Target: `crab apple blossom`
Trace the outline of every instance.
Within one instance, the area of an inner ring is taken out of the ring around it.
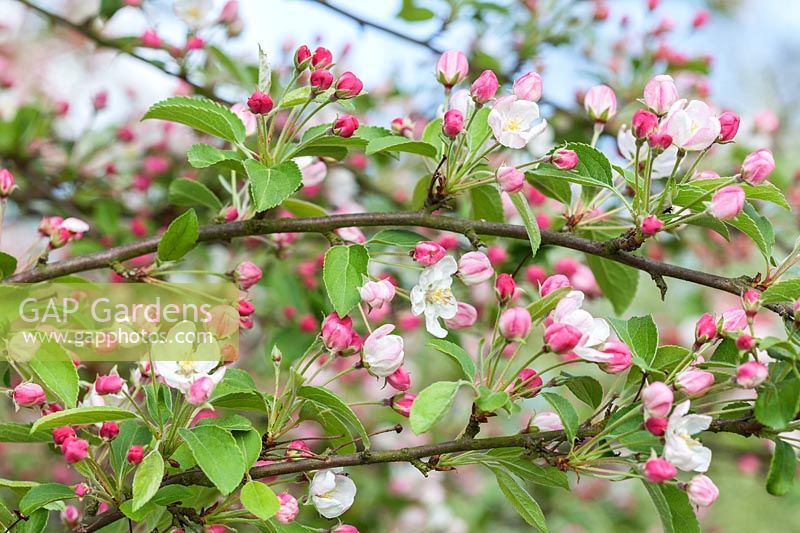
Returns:
[[[751,351],[756,345],[754,340],[752,336],[744,334],[736,338],[735,344],[738,350],[743,351]]]
[[[500,316],[499,321],[499,330],[502,336],[509,341],[514,340],[521,340],[527,337],[530,331],[532,324],[531,316],[527,309],[519,307],[516,307],[505,310]]]
[[[61,518],[66,524],[70,525],[74,525],[78,523],[81,519],[81,514],[78,508],[72,505],[67,505],[61,513]]]
[[[697,151],[706,149],[718,139],[721,129],[720,121],[713,113],[712,109],[704,102],[697,100],[690,100],[682,99],[677,101],[671,106],[664,123],[664,131],[671,136],[674,144],[679,148],[686,151]]]
[[[476,308],[469,304],[462,302],[458,302],[456,314],[451,318],[445,320],[445,325],[450,329],[466,329],[472,327],[476,322],[478,314]]]
[[[478,104],[484,104],[491,100],[495,95],[499,87],[499,83],[497,77],[493,71],[489,70],[484,70],[472,84],[470,90],[470,94],[474,102]]]
[[[758,185],[765,181],[775,169],[775,163],[773,155],[771,151],[767,149],[760,149],[749,154],[744,160],[742,164],[741,173],[742,179],[746,182],[752,185]]]
[[[187,395],[187,401],[192,405],[198,406],[207,402],[217,384],[214,379],[208,376],[202,376],[195,380],[189,387]]]
[[[326,69],[333,64],[333,56],[330,50],[324,47],[317,47],[314,51],[311,57],[311,66],[313,70]]]
[[[619,341],[607,341],[602,352],[611,356],[608,360],[601,363],[601,368],[606,372],[610,374],[617,374],[625,371],[632,365],[632,357],[631,352],[627,345]]]
[[[437,61],[435,72],[438,82],[447,88],[451,88],[465,79],[469,71],[468,60],[462,52],[450,50],[443,53]]]
[[[557,290],[565,287],[572,288],[569,279],[564,274],[555,274],[544,280],[540,287],[539,291],[541,296],[544,297]]]
[[[538,265],[530,265],[525,270],[525,276],[528,282],[535,287],[541,286],[547,278],[547,274],[544,268]]]
[[[356,493],[356,485],[349,477],[341,473],[341,469],[319,470],[312,479],[309,488],[309,498],[319,514],[326,518],[336,518],[348,510],[354,502]]]
[[[671,462],[664,458],[654,456],[647,460],[644,466],[644,474],[647,480],[653,483],[662,483],[674,478],[677,474],[677,470]]]
[[[467,285],[476,285],[484,282],[488,280],[495,274],[491,262],[486,254],[479,252],[468,252],[461,257],[458,263],[458,275],[462,282]]]
[[[748,317],[746,311],[742,309],[737,308],[731,309],[722,313],[722,325],[721,330],[725,333],[735,333],[744,330],[748,324]]]
[[[456,109],[450,109],[444,114],[443,123],[443,131],[445,135],[451,138],[455,138],[464,128],[464,116],[462,112]]]
[[[733,141],[738,132],[740,124],[740,117],[735,113],[727,111],[720,114],[718,118],[721,126],[719,141],[723,143]]]
[[[612,89],[606,85],[598,85],[590,88],[586,93],[584,100],[584,107],[590,119],[596,122],[606,122],[616,114],[617,108],[617,102],[616,95]]]
[[[633,115],[631,124],[632,126],[632,132],[637,139],[646,139],[656,128],[658,124],[658,117],[653,113],[643,109],[639,109]]]
[[[404,359],[404,345],[402,337],[390,334],[396,327],[389,323],[378,328],[367,337],[363,345],[363,354],[362,361],[370,373],[379,377],[388,377],[401,367]]]
[[[676,389],[690,396],[695,397],[704,395],[711,387],[714,383],[714,375],[709,372],[690,368],[681,372],[676,376],[675,383]]]
[[[769,372],[768,367],[763,363],[756,361],[748,361],[739,366],[736,370],[736,375],[735,379],[737,385],[743,388],[752,389],[758,387],[768,378]]]
[[[488,116],[488,123],[497,142],[509,148],[518,149],[525,147],[536,137],[544,132],[547,128],[547,122],[540,117],[538,105],[534,102],[520,99],[514,96],[505,96],[497,99]]]
[[[234,280],[239,284],[239,288],[243,290],[247,290],[259,282],[262,277],[262,270],[252,262],[246,261],[239,264],[236,268],[233,274],[234,276]]]
[[[419,263],[425,266],[432,266],[443,258],[447,253],[445,248],[436,242],[430,241],[421,241],[415,245],[414,249],[411,253],[412,258]]]
[[[79,483],[74,487],[75,494],[78,498],[82,498],[91,492],[91,488],[85,483]]]
[[[4,169],[0,169],[0,198],[4,199],[9,197],[13,192],[16,188],[15,181],[13,174],[7,169],[3,168]]]
[[[293,522],[299,513],[299,506],[296,498],[288,492],[281,492],[276,495],[280,504],[280,507],[275,515],[275,519],[280,523],[287,524]]]
[[[719,189],[713,196],[708,208],[709,213],[720,220],[730,220],[737,217],[744,207],[745,197],[745,191],[740,187],[735,185],[731,185]]]
[[[86,458],[88,454],[89,444],[87,440],[71,437],[73,438],[67,438],[61,445],[61,452],[63,456],[68,463],[77,463]]]
[[[699,319],[695,327],[695,342],[698,346],[704,344],[715,338],[717,334],[717,325],[715,317],[709,313],[705,313]]]
[[[332,86],[334,77],[330,71],[322,69],[314,71],[311,73],[309,82],[313,93],[319,94],[327,90]]]
[[[133,464],[139,464],[143,460],[144,454],[144,450],[143,446],[139,445],[133,445],[128,448],[126,458],[127,462]]]
[[[559,149],[554,152],[550,158],[550,162],[556,167],[562,170],[571,170],[578,166],[579,160],[577,153],[575,151],[567,149]]]
[[[352,325],[352,320],[348,317],[341,318],[336,312],[327,315],[323,321],[321,335],[325,346],[332,351],[341,352],[347,349],[351,344],[354,333]]]
[[[351,115],[342,115],[333,122],[332,128],[332,132],[339,137],[347,138],[351,137],[359,127],[359,122],[357,118]]]
[[[694,505],[700,507],[707,507],[713,504],[719,496],[719,490],[710,478],[702,474],[693,477],[685,487],[689,500]]]
[[[541,76],[537,73],[531,71],[521,76],[514,81],[513,86],[513,95],[522,100],[528,100],[534,102],[538,102],[541,98],[543,90],[543,84]]]
[[[110,440],[114,439],[118,435],[120,431],[119,425],[115,422],[104,422],[99,430],[99,434],[103,439]]]
[[[381,307],[385,304],[391,302],[395,295],[395,285],[390,281],[386,279],[376,281],[367,281],[359,290],[362,301],[371,307],[376,308]]]
[[[649,384],[643,388],[641,395],[646,416],[650,417],[663,418],[667,416],[671,410],[674,397],[672,390],[662,382],[658,381]]]
[[[76,434],[73,428],[69,426],[64,426],[53,429],[52,434],[54,443],[57,445],[62,445],[67,439],[76,437]]]
[[[654,215],[649,215],[643,219],[641,225],[642,234],[645,236],[652,236],[659,232],[664,226],[663,222]]]
[[[559,301],[549,317],[553,322],[547,328],[545,335],[547,344],[551,346],[556,353],[564,353],[571,350],[580,358],[586,361],[601,363],[607,363],[613,356],[600,351],[597,347],[605,342],[611,333],[608,323],[604,319],[594,317],[582,308],[585,295],[580,291],[572,291]],[[566,347],[573,342],[576,331],[579,335],[578,341],[570,348]],[[548,341],[548,330],[551,332],[549,336],[552,342]],[[555,326],[562,326],[556,330]],[[563,326],[571,326],[565,329]]]
[[[515,193],[521,191],[526,182],[524,173],[516,168],[511,166],[501,166],[498,170],[495,176],[497,183],[502,191],[509,193]]]
[[[293,57],[295,68],[299,72],[305,70],[310,64],[312,55],[311,51],[307,45],[302,45],[297,48]]]
[[[503,273],[498,275],[495,281],[495,291],[500,302],[508,302],[514,295],[516,291],[516,284],[512,276],[505,273]]]
[[[673,78],[668,75],[657,75],[647,82],[644,89],[644,99],[645,103],[652,111],[658,115],[662,115],[668,112],[672,106],[679,98],[678,90]]]
[[[560,431],[564,429],[563,423],[560,417],[556,413],[548,411],[544,411],[535,414],[529,422],[529,427],[532,426],[537,428],[541,431]]]
[[[46,401],[46,395],[44,390],[39,384],[28,382],[16,386],[13,390],[13,399],[16,405],[22,407],[34,407],[43,405]]]
[[[655,150],[659,150],[664,151],[668,150],[672,145],[672,138],[669,134],[663,133],[656,133],[648,136],[648,142],[649,146]]]
[[[106,375],[101,375],[96,378],[94,386],[96,392],[101,395],[110,394],[117,394],[122,390],[124,383],[121,377],[114,373]]]
[[[521,395],[524,397],[533,397],[538,393],[543,384],[543,380],[533,368],[523,368],[518,374],[516,379],[508,388],[509,392],[517,391]]]
[[[416,399],[416,395],[405,392],[405,393],[394,396],[391,400],[391,406],[393,410],[402,416],[409,417],[412,405]]]
[[[348,71],[343,73],[336,82],[335,93],[336,98],[343,99],[350,99],[359,95],[363,89],[363,82],[354,74]]]
[[[391,375],[387,376],[386,381],[391,387],[401,392],[407,391],[411,386],[411,377],[407,370],[401,366],[401,367],[394,371]]]
[[[360,533],[358,529],[354,526],[346,524],[340,524],[340,525],[331,530],[330,533]]]
[[[669,422],[665,435],[664,457],[674,465],[681,470],[703,472],[707,471],[711,461],[712,452],[691,436],[709,428],[712,418],[706,415],[688,414],[690,402],[688,399],[675,407],[669,418]]]
[[[646,419],[644,423],[645,429],[653,435],[659,437],[663,436],[665,434],[668,423],[668,419],[664,418],[651,417]]]
[[[448,256],[426,268],[420,276],[418,284],[412,288],[410,295],[412,311],[415,315],[424,315],[427,332],[442,339],[447,336],[447,331],[439,324],[439,319],[451,319],[455,317],[458,311],[457,302],[452,292],[452,279],[458,270],[458,266],[454,258]]]
[[[249,97],[247,101],[247,105],[250,112],[256,115],[267,115],[273,108],[273,101],[269,95],[259,91],[254,91]]]
[[[545,329],[544,338],[545,343],[550,351],[560,354],[571,352],[577,345],[583,335],[580,330],[569,324],[559,323],[555,323],[550,325]]]

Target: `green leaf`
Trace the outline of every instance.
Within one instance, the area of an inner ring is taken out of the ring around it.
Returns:
[[[421,155],[432,159],[436,157],[437,153],[436,147],[423,141],[417,141],[405,137],[392,135],[373,139],[368,142],[364,153],[369,156],[379,153],[386,152],[403,152]]]
[[[50,442],[53,439],[51,433],[42,431],[31,432],[31,424],[24,424],[12,422],[0,422],[0,442],[19,443]]]
[[[297,164],[293,161],[287,161],[275,167],[268,167],[257,161],[248,159],[243,163],[250,180],[250,191],[255,210],[261,212],[279,205],[299,188],[302,183],[302,174]]]
[[[533,302],[529,304],[528,309],[534,322],[542,319],[555,308],[560,300],[569,293],[573,289],[570,287],[562,287]]]
[[[29,363],[31,369],[47,389],[64,402],[66,407],[71,408],[76,406],[79,390],[79,379],[76,367],[68,353],[59,345],[52,341],[44,342],[36,355]]]
[[[259,458],[262,446],[262,438],[258,431],[254,429],[251,429],[247,431],[235,431],[233,435],[244,457],[246,469],[250,469]]]
[[[210,426],[201,426],[190,429],[182,428],[179,433],[189,447],[199,467],[219,490],[224,495],[230,494],[238,487],[245,473],[245,461],[240,449],[231,433],[221,428]]]
[[[126,456],[131,445],[147,445],[151,442],[152,436],[149,430],[144,424],[137,420],[129,420],[120,424],[120,431],[116,438],[111,441],[110,446],[111,447],[110,460],[111,465],[114,471],[118,473],[127,466]]]
[[[772,246],[774,243],[774,235],[772,235],[772,243],[770,241],[771,223],[768,230],[764,224],[770,224],[766,219],[756,214],[757,218],[753,218],[752,213],[748,213],[746,208],[735,218],[725,222],[747,235],[754,243],[765,258],[771,257],[772,253]]]
[[[767,492],[775,496],[782,496],[788,493],[792,488],[796,474],[797,468],[797,457],[793,447],[781,439],[775,438],[775,447],[770,465],[766,483]]]
[[[570,391],[580,400],[595,409],[600,405],[603,395],[602,385],[594,378],[587,376],[570,376],[568,380],[565,384]]]
[[[568,182],[560,178],[542,174],[543,175],[539,175],[529,172],[526,175],[527,180],[538,190],[544,195],[557,201],[565,205],[570,205],[572,196],[572,190]]]
[[[253,427],[251,421],[243,416],[234,413],[218,417],[200,419],[194,426],[200,426],[211,425],[231,431],[249,431]]]
[[[303,386],[298,389],[297,393],[298,397],[304,398],[315,403],[318,409],[328,409],[341,420],[356,430],[362,441],[365,447],[369,447],[369,436],[360,420],[346,403],[335,394],[326,388],[314,386]]]
[[[488,119],[491,109],[487,107],[475,110],[473,115],[469,120],[469,128],[467,137],[469,149],[476,153],[485,141],[490,133],[490,128],[488,124]]]
[[[608,319],[611,325],[616,332],[619,339],[631,349],[633,362],[638,367],[646,371],[651,369],[657,352],[659,336],[657,326],[650,315],[638,317],[632,317],[626,321],[613,318]]]
[[[554,409],[559,416],[563,424],[565,433],[571,443],[577,434],[579,423],[579,418],[574,408],[569,401],[562,396],[555,393],[546,392],[541,394],[545,399]]]
[[[418,242],[427,240],[426,237],[415,232],[407,230],[393,229],[380,231],[368,240],[369,243],[382,244],[406,247],[415,247]]]
[[[418,435],[429,431],[452,407],[457,391],[463,382],[440,381],[430,385],[420,392],[412,405],[409,418],[412,431]]]
[[[157,492],[160,486],[164,473],[164,462],[158,450],[154,449],[145,457],[136,469],[133,480],[132,489],[133,493],[132,506],[133,511],[137,511],[150,501]]]
[[[793,302],[800,298],[800,278],[784,280],[774,284],[767,288],[761,295],[761,300],[764,305],[768,304],[782,302]]]
[[[27,521],[24,521],[14,529],[14,533],[42,533],[46,528],[49,520],[50,512],[46,509],[40,509],[32,514]]]
[[[269,94],[271,83],[271,70],[267,56],[259,44],[258,49],[259,64],[258,62],[258,76],[257,87],[260,92],[267,94]]]
[[[0,252],[0,280],[10,276],[15,272],[17,265],[17,259],[14,257],[4,252]]]
[[[280,507],[280,502],[275,494],[270,487],[263,483],[256,481],[250,481],[241,490],[240,497],[242,505],[251,513],[262,520],[267,520],[276,514]]]
[[[476,220],[483,220],[493,222],[504,222],[505,219],[502,204],[501,196],[497,188],[492,185],[483,185],[470,189],[472,213],[472,218]]]
[[[31,433],[38,431],[50,430],[59,427],[67,425],[78,425],[98,423],[108,421],[115,421],[136,418],[136,414],[130,411],[114,407],[106,406],[98,406],[94,407],[79,407],[52,413],[42,417],[35,421],[31,428]]]
[[[187,158],[192,167],[197,168],[206,168],[225,161],[235,161],[241,163],[242,156],[236,150],[223,150],[207,144],[199,143],[191,146],[187,152]]]
[[[509,400],[509,394],[504,391],[493,391],[489,388],[483,385],[479,386],[479,394],[475,401],[476,406],[482,411],[488,413],[494,412],[507,404]]]
[[[700,527],[695,514],[685,492],[672,485],[662,484],[655,484],[643,481],[644,485],[654,504],[660,516],[664,533],[700,533]]]
[[[297,217],[302,218],[322,217],[327,216],[327,211],[323,208],[313,203],[295,198],[286,198],[281,204],[282,207]]]
[[[233,143],[243,143],[246,137],[245,126],[237,115],[225,107],[207,98],[177,96],[166,99],[151,106],[142,119],[158,119],[181,123],[200,131],[220,138]]]
[[[410,22],[415,22],[429,20],[435,16],[434,12],[426,8],[417,6],[414,0],[403,0],[401,8],[397,15],[400,18]]]
[[[461,368],[466,379],[471,381],[474,377],[475,373],[475,366],[474,362],[468,353],[462,348],[456,344],[446,340],[440,339],[432,339],[427,343],[427,347],[431,347],[444,354],[452,358]]]
[[[569,171],[561,170],[550,164],[542,164],[530,172],[534,180],[541,176],[564,180],[585,186],[613,189],[612,171],[610,163],[603,153],[588,145],[580,143],[568,143],[565,148],[573,150],[578,154],[579,162],[575,169]]]
[[[621,314],[629,307],[635,296],[639,278],[639,271],[623,264],[593,255],[585,254],[586,260],[596,279],[604,295],[612,304],[616,313]]]
[[[194,209],[190,209],[171,222],[166,232],[161,239],[158,245],[158,258],[162,261],[175,261],[180,259],[194,247],[199,235],[199,223]]]
[[[534,214],[526,198],[521,191],[509,195],[512,201],[522,219],[528,235],[531,247],[532,253],[531,257],[535,257],[541,243],[541,235],[539,227]]]
[[[367,268],[369,260],[369,255],[366,247],[359,245],[338,245],[330,248],[325,255],[323,269],[323,279],[328,296],[336,312],[343,317],[356,305],[360,302],[359,288],[363,283],[363,277],[367,275]]]
[[[170,184],[168,195],[169,202],[175,205],[182,206],[190,206],[203,205],[215,211],[220,211],[223,207],[222,203],[212,191],[203,183],[185,178],[178,178]]]
[[[773,382],[787,366],[785,363],[772,363],[770,367],[770,378],[760,387],[754,410],[755,418],[763,424],[773,429],[780,430],[787,426],[794,418],[800,407],[800,381],[793,374],[777,383]]]
[[[502,466],[514,475],[524,480],[545,486],[570,490],[568,479],[566,473],[553,466],[542,466],[535,463],[531,459],[524,456],[528,451],[523,448],[504,448],[492,450],[486,454],[486,458],[480,462],[492,461]]]
[[[19,509],[24,515],[29,515],[48,504],[57,501],[72,499],[76,497],[74,489],[65,485],[54,483],[47,483],[34,486],[23,496],[19,503]]]
[[[545,533],[548,532],[544,515],[538,504],[517,479],[501,468],[489,466],[496,478],[499,488],[524,520],[530,525]]]
[[[279,107],[285,109],[301,105],[307,102],[311,99],[311,93],[312,87],[309,85],[305,85],[296,88],[288,92],[281,102],[279,103]]]

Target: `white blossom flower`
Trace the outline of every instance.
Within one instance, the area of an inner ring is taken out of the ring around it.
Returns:
[[[387,377],[393,374],[396,370],[402,366],[404,358],[404,345],[402,336],[389,334],[396,328],[391,324],[387,324],[380,327],[370,334],[365,341],[363,347],[363,360],[371,374],[380,377]]]
[[[174,4],[173,8],[176,15],[191,28],[196,31],[208,25],[212,19],[213,0],[177,0]]]
[[[593,317],[590,313],[582,309],[584,294],[580,291],[572,291],[559,301],[551,316],[553,323],[563,323],[576,327],[582,334],[581,339],[572,351],[582,359],[593,362],[606,362],[613,356],[594,348],[606,342],[610,334],[609,324],[603,319]]]
[[[340,516],[352,506],[356,493],[356,485],[350,478],[341,473],[341,469],[330,469],[316,472],[310,484],[310,497],[314,506],[323,517],[331,519]]]
[[[690,437],[695,434],[708,429],[712,420],[711,416],[692,414],[687,414],[690,407],[690,401],[687,400],[675,407],[669,419],[665,435],[664,457],[676,467],[684,471],[707,472],[712,456],[711,450],[703,446],[701,442]]]
[[[501,145],[515,149],[523,148],[534,138],[546,130],[547,122],[539,116],[539,106],[534,102],[518,99],[513,96],[506,96],[497,100],[488,117],[488,123],[496,139]]]
[[[182,340],[194,338],[196,329],[193,323],[185,321],[177,324],[169,331],[166,342],[159,349],[158,358],[154,363],[155,371],[169,387],[179,390],[185,394],[194,382],[203,377],[209,377],[216,386],[224,376],[226,367],[222,366],[216,372],[212,372],[219,364],[221,357],[220,348],[216,341],[199,343],[196,347],[191,343]]]
[[[657,178],[668,177],[672,172],[677,158],[678,146],[672,145],[654,158],[652,169],[652,177]],[[630,162],[635,161],[636,140],[633,134],[630,130],[627,125],[622,125],[618,131],[617,140],[618,149],[622,155]],[[647,147],[643,146],[640,150],[640,163],[646,160],[647,154]]]
[[[427,332],[439,338],[445,338],[448,332],[440,325],[439,318],[448,319],[454,318],[458,310],[457,302],[451,290],[452,276],[458,271],[458,266],[454,258],[450,256],[446,256],[438,262],[424,270],[421,275],[418,284],[412,289],[410,296],[412,307],[412,312],[416,315],[425,314]]]
[[[714,143],[719,136],[721,129],[720,121],[706,103],[699,100],[692,100],[680,99],[673,104],[664,122],[663,131],[672,137],[673,144],[682,149],[688,151],[702,150]]]

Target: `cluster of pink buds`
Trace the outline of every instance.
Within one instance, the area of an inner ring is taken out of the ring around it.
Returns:
[[[262,270],[252,262],[246,261],[239,264],[234,271],[229,274],[242,291],[246,291],[257,284],[261,279],[263,275]],[[242,297],[238,303],[238,311],[240,324],[243,329],[251,329],[254,324],[252,316],[255,311],[255,307],[249,299]]]
[[[331,351],[339,355],[346,356],[352,355],[359,352],[363,345],[363,338],[353,328],[352,318],[346,316],[343,318],[334,312],[326,316],[322,324],[322,329],[321,334],[324,345]]]
[[[62,247],[74,240],[79,240],[89,229],[89,225],[82,220],[72,217],[64,219],[57,216],[51,216],[43,219],[39,225],[38,230],[41,236],[49,238],[48,248],[52,250]]]

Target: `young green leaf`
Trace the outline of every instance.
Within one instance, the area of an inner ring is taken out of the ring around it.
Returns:
[[[17,265],[17,259],[14,257],[4,252],[0,252],[0,280],[10,276],[15,272]]]
[[[250,194],[257,213],[277,206],[297,190],[302,182],[302,175],[298,166],[294,161],[287,161],[275,167],[268,167],[257,161],[248,159],[243,163],[250,180]]]
[[[323,387],[311,386],[303,386],[298,389],[297,393],[298,397],[307,399],[315,403],[318,409],[330,410],[336,416],[345,423],[355,429],[360,438],[365,446],[369,446],[369,437],[367,432],[360,420],[346,403],[335,394],[329,390]]]
[[[201,469],[222,494],[227,495],[234,491],[240,483],[245,473],[245,462],[241,450],[231,433],[221,428],[212,426],[201,426],[190,429],[182,428],[178,432],[190,449],[198,465]]]
[[[475,366],[474,362],[468,353],[462,348],[456,344],[443,339],[432,339],[427,343],[427,347],[431,347],[444,354],[452,358],[461,368],[466,379],[471,381],[474,377],[475,371]]]
[[[270,487],[263,483],[256,481],[250,481],[241,490],[240,497],[242,505],[250,512],[262,520],[267,520],[276,514],[280,507],[280,502],[275,494]]]
[[[48,483],[34,486],[23,496],[19,503],[19,511],[26,515],[29,515],[48,504],[57,501],[72,499],[76,497],[74,489],[68,486],[56,483]]]
[[[188,206],[203,205],[217,212],[221,210],[223,206],[221,201],[217,197],[206,185],[197,181],[184,178],[179,178],[171,183],[169,188],[168,197],[171,204],[182,206]]]
[[[592,255],[586,254],[586,260],[596,279],[604,295],[612,304],[616,313],[621,314],[629,307],[635,297],[639,278],[639,271],[617,262]]]
[[[457,391],[463,382],[440,381],[432,384],[420,392],[412,405],[409,418],[412,430],[417,435],[427,432],[449,411],[453,404]]]
[[[535,257],[541,243],[541,235],[539,227],[534,214],[527,200],[521,191],[510,195],[510,197],[520,216],[526,229],[529,239],[532,253],[531,257]]]
[[[93,407],[80,407],[54,412],[42,417],[35,421],[31,428],[31,433],[38,431],[50,430],[59,427],[67,425],[77,425],[90,424],[108,421],[115,421],[128,419],[138,417],[135,413],[127,410],[108,406],[97,406]]]
[[[368,250],[363,245],[338,245],[330,248],[325,255],[323,269],[323,279],[329,299],[335,310],[340,316],[344,316],[356,305],[360,302],[359,288],[363,283],[363,277],[367,275],[367,268],[369,260]]]
[[[775,447],[769,469],[766,485],[768,493],[777,496],[782,496],[786,494],[791,490],[796,476],[797,466],[797,457],[793,447],[779,438],[774,439]]]
[[[220,138],[233,143],[243,143],[246,136],[245,126],[239,117],[229,109],[207,98],[177,96],[166,99],[151,106],[142,119],[161,119],[184,124],[197,130]]]
[[[599,406],[603,396],[603,392],[602,385],[594,378],[587,376],[569,376],[568,380],[565,384],[570,391],[580,400],[595,409]]]
[[[548,531],[544,515],[539,505],[518,480],[502,468],[489,466],[497,480],[498,486],[520,515],[527,523],[544,533]]]
[[[167,230],[159,242],[157,251],[158,257],[161,261],[175,261],[181,258],[195,246],[199,233],[199,223],[194,209],[190,209],[172,221]]]
[[[542,395],[545,399],[554,409],[558,415],[564,427],[564,431],[569,441],[573,441],[577,434],[579,423],[579,418],[575,410],[569,401],[562,396],[555,393],[544,392]]]
[[[782,302],[793,302],[800,299],[800,279],[787,279],[774,284],[767,288],[761,295],[761,300],[764,305],[768,304]]]
[[[133,493],[132,510],[136,511],[142,508],[145,504],[149,502],[159,489],[164,472],[164,462],[158,450],[154,449],[145,457],[136,469],[133,480],[132,489]]]
[[[437,153],[436,147],[423,141],[417,141],[404,137],[393,135],[370,140],[366,147],[365,152],[368,156],[384,152],[405,152],[424,156],[430,158],[435,158]]]
[[[46,388],[63,401],[66,407],[71,408],[76,406],[79,389],[79,379],[75,365],[70,357],[64,349],[53,341],[43,343],[36,356],[30,362],[30,368]]]
[[[685,492],[672,485],[650,483],[644,480],[643,483],[657,510],[661,519],[664,533],[700,533],[700,527],[696,516]]]
[[[626,321],[609,317],[609,322],[616,332],[620,340],[623,342],[631,349],[633,357],[633,364],[644,370],[650,370],[654,361],[658,346],[658,340],[659,336],[657,327],[651,316],[632,317]]]

